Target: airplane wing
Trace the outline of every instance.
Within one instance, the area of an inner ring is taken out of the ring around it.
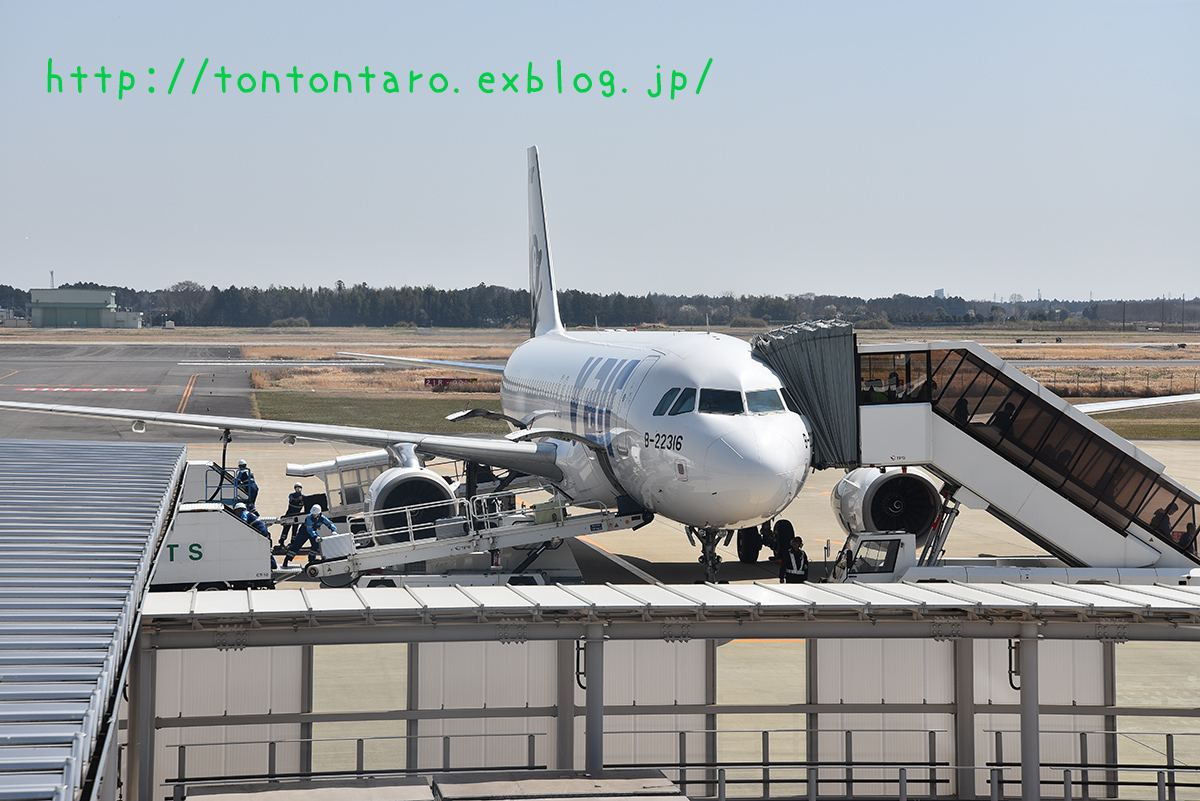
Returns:
[[[556,449],[549,444],[474,437],[415,433],[344,426],[126,409],[0,401],[0,409],[59,414],[88,417],[130,420],[134,423],[156,423],[219,430],[231,430],[313,438],[377,447],[410,443],[423,454],[480,463],[535,475],[554,481],[562,481],[563,475],[556,463]]]
[[[349,352],[338,352],[339,356],[401,363],[413,366],[438,366],[451,368],[464,372],[495,376],[502,376],[504,369],[504,365],[495,365],[476,362],[464,362],[415,358],[409,357],[387,356]]]
[[[1076,409],[1088,415],[1094,415],[1141,408],[1200,401],[1200,393],[1192,394],[1147,398],[1128,399],[1075,405]]]

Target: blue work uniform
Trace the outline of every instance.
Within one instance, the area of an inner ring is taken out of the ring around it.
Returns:
[[[248,510],[243,510],[240,515],[240,519],[249,525],[269,540],[270,536],[267,524],[262,521],[259,515]]]
[[[247,509],[243,509],[238,515],[240,520],[253,528],[270,542],[270,534],[266,523],[261,520],[260,515],[252,512]],[[271,559],[271,567],[276,569],[277,563],[273,555]]]
[[[249,506],[254,508],[259,489],[252,472],[248,466],[243,466],[237,472],[235,476],[234,483],[237,490],[246,494],[248,507]]]
[[[288,494],[288,507],[284,516],[298,516],[304,514],[305,498],[303,491],[298,490]],[[298,533],[302,525],[302,521],[285,525],[280,539],[280,543],[282,546],[290,534]]]
[[[336,526],[326,517],[322,514],[311,514],[307,515],[287,547],[287,556],[289,560],[297,555],[300,549],[310,542],[319,550],[320,546],[320,540],[319,531],[322,526],[327,527],[332,535],[337,533]]]

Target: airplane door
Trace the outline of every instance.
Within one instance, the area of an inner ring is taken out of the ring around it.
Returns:
[[[627,420],[627,411],[641,385],[652,366],[659,359],[657,355],[647,356],[642,360],[621,390],[614,404],[614,411],[622,421]]]

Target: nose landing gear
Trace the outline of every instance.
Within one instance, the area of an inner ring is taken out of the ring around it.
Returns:
[[[731,530],[713,529],[698,529],[690,526],[685,529],[690,542],[694,545],[698,539],[702,552],[698,561],[704,566],[705,576],[704,581],[711,582],[716,582],[716,578],[722,559],[716,552],[717,547],[723,538],[725,547],[729,545],[735,532]]]

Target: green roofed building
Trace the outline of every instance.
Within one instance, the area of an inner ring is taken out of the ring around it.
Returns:
[[[141,328],[143,313],[118,309],[115,300],[115,292],[108,290],[76,289],[31,289],[28,307],[31,327],[52,328]]]

